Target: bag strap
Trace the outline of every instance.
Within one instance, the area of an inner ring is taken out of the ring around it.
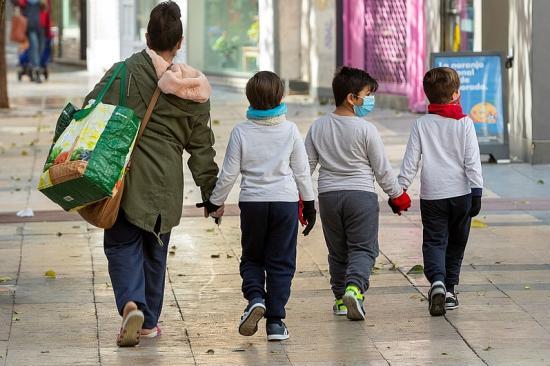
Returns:
[[[132,160],[137,149],[137,146],[151,117],[152,113],[160,95],[161,91],[159,87],[157,87],[154,92],[148,105],[147,109],[140,125],[140,128],[138,133],[134,144],[134,148],[130,156],[129,162],[127,166],[127,170],[130,167]]]
[[[124,60],[118,64],[115,69],[113,73],[107,83],[100,92],[94,102],[90,107],[81,109],[74,114],[74,120],[80,120],[84,118],[89,115],[102,100],[107,92],[110,88],[117,77],[122,70],[124,78],[125,79],[126,69]],[[125,80],[123,81],[121,80],[119,99],[119,103],[121,100],[125,102],[124,92],[125,86],[124,88],[123,83],[125,84]]]

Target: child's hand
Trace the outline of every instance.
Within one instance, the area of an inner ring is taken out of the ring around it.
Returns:
[[[301,195],[298,202],[298,217],[299,221],[302,226],[306,226],[307,224],[307,222],[305,218],[304,217],[303,211],[304,205]]]
[[[307,236],[310,232],[314,226],[316,221],[316,211],[313,199],[312,201],[303,201],[303,218],[307,223],[307,225],[304,230],[303,233],[304,236]]]
[[[208,200],[200,203],[197,203],[196,206],[198,208],[204,208],[204,217],[207,218],[211,213],[215,212],[222,207],[214,204]]]
[[[210,214],[210,217],[214,218],[215,224],[220,225],[222,220],[222,216],[224,215],[224,205],[222,205],[219,209],[214,212]]]
[[[392,209],[393,213],[394,213],[400,216],[402,211],[407,211],[409,207],[410,209],[411,204],[411,200],[409,196],[406,191],[407,190],[403,190],[403,193],[399,196],[395,198],[391,199],[391,197],[388,201],[388,203]]]

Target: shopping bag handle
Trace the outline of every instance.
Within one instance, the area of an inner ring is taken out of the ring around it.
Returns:
[[[92,105],[86,108],[81,109],[74,114],[74,120],[80,120],[88,116],[103,99],[105,95],[112,85],[115,80],[119,74],[121,75],[119,95],[119,105],[125,106],[126,72],[126,66],[124,61],[121,61],[116,67],[113,73],[104,88],[102,89]]]

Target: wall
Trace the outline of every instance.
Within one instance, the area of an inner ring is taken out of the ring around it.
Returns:
[[[513,50],[514,58],[513,67],[508,70],[508,81],[509,89],[508,105],[510,150],[511,160],[531,161],[532,125],[532,91],[531,78],[532,72],[531,63],[532,41],[532,0],[509,0],[510,6],[508,45]]]
[[[309,11],[310,45],[309,53],[310,73],[310,95],[314,98],[319,98],[332,97],[332,91],[331,87],[333,75],[336,68],[336,5],[334,0],[309,0]]]
[[[120,59],[120,33],[119,10],[119,1],[87,1],[87,25],[88,29],[87,56],[87,67],[90,72],[94,74],[99,74],[104,72],[113,65],[112,64]]]
[[[550,93],[550,23],[547,18],[550,13],[550,1],[546,0],[533,0],[532,17],[533,27],[532,42],[532,104],[533,110],[532,121],[533,125],[532,130],[532,155],[531,160],[533,164],[544,163],[550,163],[550,102],[549,104]]]

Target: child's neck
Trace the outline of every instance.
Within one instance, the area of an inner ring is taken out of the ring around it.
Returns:
[[[172,63],[175,56],[174,55],[172,51],[161,51],[163,52],[158,52],[156,53],[164,59],[164,60],[170,64]]]
[[[334,109],[334,114],[341,116],[355,116],[355,112],[354,112],[353,108],[346,105],[340,105],[342,106],[337,106],[335,110]]]

